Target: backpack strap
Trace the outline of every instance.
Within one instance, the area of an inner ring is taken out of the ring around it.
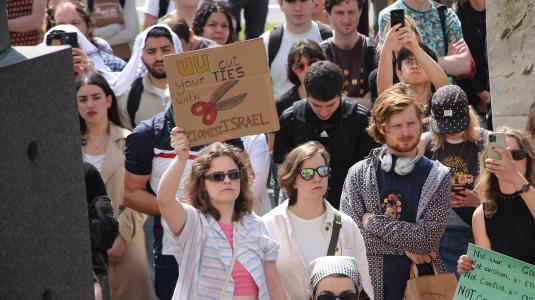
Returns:
[[[166,15],[167,13],[168,8],[169,4],[169,0],[159,0],[159,5],[158,18],[160,18]]]
[[[333,208],[334,212],[333,228],[327,254],[327,256],[333,256],[335,255],[336,247],[339,237],[340,230],[342,226],[341,215],[340,211],[337,211],[339,210]]]
[[[375,60],[376,56],[376,45],[375,41],[367,37],[365,37],[366,43],[365,42],[364,59],[364,73],[365,73],[363,78],[367,81],[370,73],[376,68]]]
[[[301,100],[299,101],[295,101],[292,105],[292,109],[293,117],[297,120],[303,123],[306,123],[305,113],[306,111],[306,100]]]
[[[284,29],[283,24],[278,24],[270,30],[268,42],[268,60],[270,68],[281,46]],[[330,26],[321,22],[313,21],[317,24],[319,29],[320,35],[322,40],[326,40],[333,36],[333,32]]]
[[[271,69],[271,65],[277,54],[280,48],[282,40],[283,32],[283,26],[282,24],[278,24],[270,30],[268,44],[268,56],[269,66]]]
[[[333,41],[332,38],[329,38],[321,43],[320,45],[325,55],[327,60],[332,62],[333,60],[333,56],[332,45]]]
[[[333,33],[332,28],[328,25],[324,23],[318,21],[314,21],[318,26],[320,34],[322,40],[326,40],[332,37],[333,37]]]
[[[436,3],[437,5],[437,9],[439,16],[442,30],[444,43],[445,47],[445,53],[447,56],[448,48],[448,39],[446,29],[446,16],[447,6],[443,4]]]
[[[136,113],[139,108],[142,93],[144,88],[143,85],[143,77],[139,77],[133,82],[128,96],[127,103],[127,111],[130,118],[130,121],[133,129],[134,128],[136,127],[135,121],[135,117]]]

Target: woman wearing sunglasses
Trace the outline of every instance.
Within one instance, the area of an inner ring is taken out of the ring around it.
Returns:
[[[355,300],[359,299],[359,294],[362,289],[360,277],[358,269],[358,265],[355,258],[346,256],[327,256],[318,258],[311,262],[309,266],[310,276],[309,284],[313,295],[312,300]]]
[[[488,158],[488,148],[484,153],[484,167],[479,178],[476,183],[476,190],[482,200],[482,205],[477,208],[473,216],[473,231],[476,244],[480,246],[512,257],[531,264],[535,264],[535,226],[535,190],[532,186],[535,182],[535,153],[528,137],[522,135],[520,131],[502,128],[496,132],[504,132],[508,149],[495,149],[502,158],[498,160]],[[457,268],[458,272],[467,272],[471,270],[473,265],[471,258],[467,255],[462,255],[458,261]]]
[[[293,102],[306,98],[307,94],[303,83],[306,71],[310,65],[316,62],[326,60],[326,58],[322,49],[317,42],[308,39],[304,39],[293,44],[288,54],[287,67],[287,73],[288,79],[294,86],[276,99],[276,106],[278,115],[280,116],[284,110],[292,106]]]
[[[189,142],[182,128],[174,127],[171,133],[171,144],[177,154],[163,175],[158,188],[157,199],[161,214],[167,223],[172,234],[169,241],[179,265],[179,277],[172,299],[238,299],[242,300],[265,299],[285,299],[275,263],[278,255],[278,243],[268,237],[266,228],[258,216],[253,213],[253,202],[248,171],[238,149],[228,144],[216,143],[206,147],[193,162],[186,184],[186,200],[182,202],[174,198],[189,155]]]
[[[279,171],[279,179],[281,186],[285,191],[288,199],[262,217],[268,229],[270,236],[280,243],[280,252],[277,261],[277,265],[288,299],[310,299],[312,292],[308,284],[309,277],[308,266],[314,259],[328,255],[338,255],[351,256],[356,259],[366,293],[373,299],[373,293],[369,273],[364,240],[357,226],[350,217],[334,209],[325,199],[330,171],[329,164],[329,154],[319,142],[311,141],[297,147],[288,154]],[[342,224],[340,229],[337,224]]]

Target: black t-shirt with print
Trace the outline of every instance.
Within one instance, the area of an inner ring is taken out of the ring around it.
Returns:
[[[433,160],[437,160],[446,166],[450,168],[451,183],[452,187],[458,186],[462,186],[466,189],[473,190],[475,181],[479,174],[478,159],[478,155],[481,148],[477,143],[471,142],[463,142],[455,144],[446,142],[444,146],[437,150],[426,149],[425,156]],[[453,209],[466,224],[471,226],[472,217],[475,207],[459,207]]]
[[[343,94],[349,97],[362,97],[369,91],[368,80],[365,75],[364,66],[362,59],[364,56],[363,52],[366,47],[366,39],[363,35],[359,34],[359,38],[352,49],[346,50],[340,49],[333,42],[331,45],[333,60],[342,70],[344,78],[343,90]]]

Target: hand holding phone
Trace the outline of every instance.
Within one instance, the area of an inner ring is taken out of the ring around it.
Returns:
[[[401,28],[405,26],[405,16],[404,9],[395,9],[390,11],[390,23],[391,27],[393,27],[398,24],[401,24]]]

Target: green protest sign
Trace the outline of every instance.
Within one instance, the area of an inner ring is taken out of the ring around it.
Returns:
[[[467,254],[474,262],[474,271],[462,273],[453,300],[492,300],[497,299],[504,300],[508,299],[531,300],[535,300],[535,266],[496,252],[479,247],[473,244],[469,244]]]

